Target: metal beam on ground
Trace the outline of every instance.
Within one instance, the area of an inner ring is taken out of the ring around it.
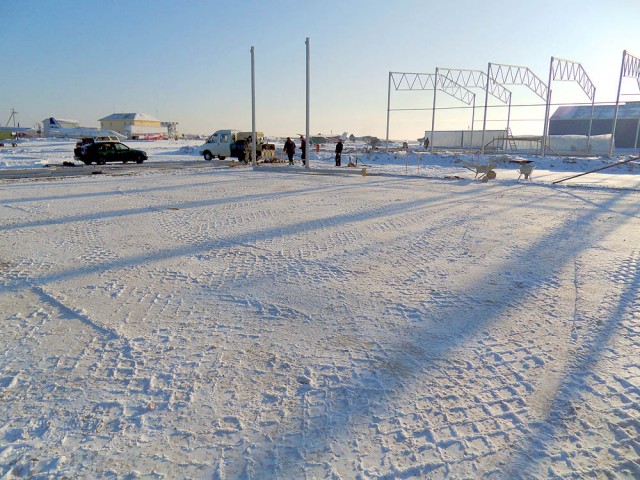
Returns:
[[[609,165],[595,169],[590,171],[575,175],[559,180],[552,182],[553,184],[557,184],[565,181],[589,174],[604,170],[610,168],[628,163],[634,161],[640,160],[640,157],[636,157],[622,161]]]

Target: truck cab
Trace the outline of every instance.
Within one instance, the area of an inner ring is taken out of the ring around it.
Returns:
[[[222,160],[228,157],[234,157],[241,161],[247,162],[250,158],[251,142],[252,132],[243,132],[236,130],[224,129],[226,130],[218,130],[212,134],[200,148],[200,153],[206,161],[210,161],[216,157]],[[264,143],[264,132],[256,132],[257,154],[257,158],[273,157],[275,153],[275,146]]]
[[[221,160],[233,156],[237,157],[236,141],[238,132],[237,130],[218,130],[212,134],[200,148],[200,152],[206,161],[210,161],[217,156]]]

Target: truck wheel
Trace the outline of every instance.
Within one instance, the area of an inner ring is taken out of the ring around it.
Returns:
[[[206,161],[211,161],[213,158],[212,154],[208,151],[207,151],[203,154],[205,162]]]
[[[219,160],[223,160],[227,157],[223,156],[219,156],[221,155],[218,156]]]

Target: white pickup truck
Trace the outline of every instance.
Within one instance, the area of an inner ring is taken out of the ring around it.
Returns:
[[[227,129],[214,132],[200,148],[200,153],[206,161],[210,161],[217,156],[221,161],[228,157],[234,157],[248,164],[251,160],[251,142],[252,132],[241,132],[237,130],[231,130]],[[264,142],[264,136],[263,132],[256,132],[256,142],[257,158],[263,160],[273,159],[275,156],[275,145]]]

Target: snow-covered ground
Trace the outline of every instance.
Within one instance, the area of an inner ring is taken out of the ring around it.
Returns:
[[[451,175],[473,180],[475,174],[468,168],[468,164],[485,164],[491,161],[496,162],[497,181],[519,179],[518,161],[529,160],[535,165],[532,182],[547,184],[578,174],[637,157],[640,153],[630,149],[627,153],[609,158],[604,156],[582,157],[534,156],[508,152],[502,155],[487,155],[483,156],[445,151],[429,154],[421,146],[409,144],[409,152],[398,150],[402,142],[397,142],[391,152],[387,154],[383,146],[377,151],[366,153],[366,145],[345,141],[342,166],[351,161],[359,167],[367,167],[367,174],[384,174],[443,178]],[[0,147],[0,170],[40,168],[59,165],[65,162],[81,166],[82,162],[73,159],[75,140],[53,139],[36,139],[32,140],[21,140],[17,147]],[[205,142],[196,140],[162,141],[125,141],[130,147],[145,150],[150,157],[147,163],[186,162],[205,163],[199,152],[199,147]],[[602,186],[613,188],[640,188],[640,162],[635,161],[572,180],[567,184]],[[333,168],[333,145],[329,144],[317,152],[312,148],[310,152],[310,167],[321,168]],[[284,158],[281,150],[282,142],[276,141],[277,155]],[[296,163],[300,166],[299,147],[296,156]]]
[[[220,166],[43,180],[0,181],[0,478],[408,479],[415,478],[640,478],[640,165],[632,163],[553,186],[552,181],[625,159],[528,158],[537,165],[531,181],[518,180],[516,156],[477,158],[453,154],[378,153],[357,156],[367,167],[367,176],[298,174],[276,165],[261,168]],[[0,150],[2,169],[70,162],[73,142],[35,141]],[[149,151],[149,162],[197,160],[197,142],[129,143]],[[463,163],[484,163],[497,160],[497,179],[483,183]],[[329,151],[311,155],[314,169],[331,169],[333,157]]]

